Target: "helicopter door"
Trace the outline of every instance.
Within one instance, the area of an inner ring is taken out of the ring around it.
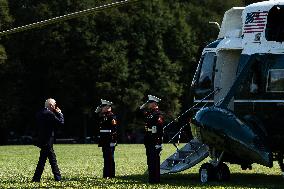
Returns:
[[[215,89],[220,88],[220,92],[216,93],[214,97],[214,104],[218,104],[226,95],[231,87],[233,83],[236,78],[236,74],[241,52],[240,50],[225,50],[223,51],[219,51],[217,55],[216,68],[214,87]],[[229,109],[234,110],[234,98],[232,98],[232,99],[228,106]]]
[[[198,65],[198,67],[193,79],[191,86],[194,92],[194,94],[196,99],[201,99],[203,98],[211,92],[213,91],[214,85],[213,87],[214,80],[215,68],[216,56],[215,52],[207,52],[202,56]]]
[[[240,84],[239,88],[236,92],[235,97],[235,111],[240,117],[244,117],[247,115],[254,115],[257,109],[258,111],[260,107],[258,102],[262,102],[261,100],[265,99],[264,96],[265,85],[266,79],[266,74],[264,74],[267,66],[266,65],[264,61],[266,56],[264,55],[265,56],[260,56],[253,62],[247,75]]]
[[[243,118],[248,117],[248,116],[252,118],[261,125],[263,125],[270,139],[269,141],[271,146],[275,149],[283,149],[284,143],[283,139],[284,133],[284,129],[283,125],[284,119],[284,55],[278,54],[259,54],[256,60],[252,65],[247,76],[241,83],[237,92],[235,96],[235,110],[236,114]]]
[[[268,55],[266,63],[267,67],[266,71],[267,75],[265,94],[265,98],[268,103],[261,103],[261,108],[263,111],[263,116],[265,119],[264,121],[267,129],[266,129],[269,134],[272,140],[270,141],[272,146],[276,149],[283,150],[284,140],[283,142],[284,130],[283,124],[284,120],[284,55],[277,55]]]

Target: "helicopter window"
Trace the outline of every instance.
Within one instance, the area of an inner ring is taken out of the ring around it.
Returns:
[[[215,53],[207,53],[204,57],[202,64],[200,75],[198,82],[198,84],[199,88],[206,89],[211,89],[213,88],[212,84],[213,84],[214,71],[215,63]]]
[[[269,92],[284,92],[284,69],[270,69],[268,72],[267,86],[266,91]]]
[[[252,94],[256,94],[260,92],[261,90],[261,62],[257,61],[253,64],[252,69],[250,87],[250,93]]]
[[[216,53],[214,52],[206,52],[201,58],[196,72],[193,79],[191,86],[194,92],[196,98],[202,98],[213,90],[214,86],[213,87],[215,74],[216,58]]]
[[[261,58],[260,60],[255,60],[255,62],[253,62],[251,67],[249,70],[247,75],[240,84],[239,87],[238,91],[236,93],[235,98],[238,99],[256,99],[261,98],[265,90],[266,78],[266,74],[264,78],[262,75],[262,72],[263,66]],[[242,61],[241,59],[240,63]]]
[[[267,23],[266,27],[265,36],[268,41],[272,41],[283,42],[284,40],[284,25],[281,23],[283,23],[284,15],[284,6],[278,5],[273,7],[272,7],[269,12],[267,19]]]

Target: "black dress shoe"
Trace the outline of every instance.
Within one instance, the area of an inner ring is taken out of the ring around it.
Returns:
[[[157,184],[161,182],[156,180],[155,180],[151,180],[150,179],[149,184]]]
[[[56,180],[57,182],[62,180],[60,179],[62,178],[55,178],[55,182]]]

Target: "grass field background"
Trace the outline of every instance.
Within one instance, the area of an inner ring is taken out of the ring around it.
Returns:
[[[241,170],[240,166],[234,165],[229,165],[231,172],[231,181],[219,183],[213,182],[206,184],[201,184],[198,179],[198,171],[200,164],[190,169],[183,172],[169,175],[163,175],[161,178],[161,183],[151,185],[146,182],[148,177],[145,172],[147,168],[146,163],[145,149],[143,145],[131,144],[122,144],[117,147],[115,152],[116,170],[116,178],[107,180],[102,178],[102,169],[103,162],[101,149],[94,144],[90,145],[55,145],[54,147],[63,179],[61,182],[55,182],[48,161],[46,164],[45,170],[43,174],[41,183],[34,183],[30,182],[36,166],[39,154],[39,149],[33,146],[0,146],[0,188],[92,188],[169,188],[259,188],[284,188],[284,180],[280,175],[281,172],[277,163],[278,162],[274,162],[274,167],[270,169],[259,165],[253,164],[253,170]],[[162,161],[175,150],[173,145],[164,145],[161,158]]]

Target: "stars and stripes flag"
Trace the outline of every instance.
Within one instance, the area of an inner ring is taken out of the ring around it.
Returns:
[[[247,14],[244,27],[244,33],[248,33],[263,32],[265,28],[266,24],[267,17],[268,13],[267,11],[263,11],[261,12],[253,12],[247,13]]]

